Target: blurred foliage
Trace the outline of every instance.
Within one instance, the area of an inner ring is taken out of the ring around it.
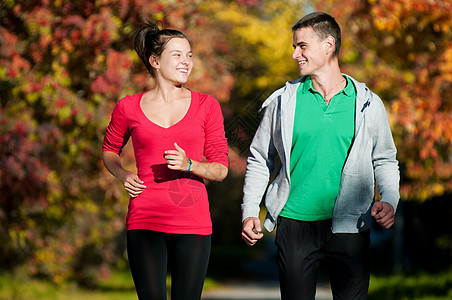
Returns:
[[[261,104],[270,93],[281,86],[287,81],[298,77],[297,69],[291,60],[292,46],[292,38],[291,27],[294,21],[303,13],[307,1],[215,1],[209,4],[210,19],[217,22],[216,31],[224,32],[225,43],[231,48],[226,56],[229,63],[229,68],[235,79],[231,94],[230,100],[223,106],[229,143],[231,147],[232,168],[243,175],[245,166],[244,161],[240,157],[246,157],[249,145],[261,118],[259,111]]]
[[[296,1],[246,0],[215,0],[206,5],[204,1],[124,0],[23,1],[5,0],[0,5],[0,241],[0,265],[6,269],[21,268],[29,274],[47,277],[58,283],[71,279],[88,286],[96,284],[95,278],[109,275],[111,266],[124,267],[124,220],[128,199],[120,184],[104,169],[100,158],[103,136],[115,103],[120,97],[149,89],[153,84],[132,48],[132,35],[139,24],[147,19],[163,20],[165,26],[179,29],[187,33],[194,41],[195,68],[188,86],[194,90],[211,94],[222,103],[230,146],[230,174],[224,183],[208,183],[212,204],[212,216],[219,243],[239,243],[241,189],[248,145],[260,119],[259,106],[271,91],[298,76],[296,67],[291,59],[292,39],[290,28],[307,10],[314,8],[329,12],[337,18],[343,30],[343,45],[341,59],[343,71],[366,83],[386,101],[402,167],[402,194],[404,199],[427,199],[452,192],[452,127],[451,98],[452,64],[451,1],[393,0],[343,0],[340,5],[331,0]],[[123,154],[124,165],[133,169],[135,164],[129,144]]]
[[[400,274],[389,276],[371,276],[368,299],[371,300],[383,299],[388,300],[431,299],[442,300],[451,299],[452,295],[452,272],[447,273],[433,274],[420,274],[412,275]]]
[[[250,94],[258,90],[273,90],[280,87],[286,80],[297,77],[297,70],[290,58],[292,51],[292,36],[291,27],[295,20],[299,18],[306,5],[306,1],[261,1],[260,5],[253,5],[245,9],[239,2],[231,1],[227,3],[221,2],[215,2],[209,5],[214,17],[228,34],[226,36],[227,43],[232,49],[228,56],[231,66],[232,73],[236,76],[235,89],[238,95],[249,100]]]
[[[452,35],[452,0],[434,0],[430,1],[418,0],[350,0],[342,1],[340,6],[334,5],[335,1],[325,0],[315,1],[317,8],[325,10],[336,16],[343,29],[343,40],[342,62],[344,71],[363,81],[385,101],[398,152],[398,158],[401,163],[401,194],[403,199],[425,200],[452,191]]]
[[[124,95],[143,91],[152,84],[131,47],[131,37],[136,27],[146,19],[162,19],[166,27],[173,27],[189,32],[203,23],[201,2],[167,1],[10,1],[1,3],[0,54],[0,131],[0,186],[1,192],[0,229],[0,265],[7,267],[23,266],[29,273],[51,278],[56,284],[70,278],[86,285],[95,284],[94,278],[108,276],[110,266],[124,259],[123,241],[124,219],[128,200],[120,185],[103,167],[100,157],[102,140],[113,107],[118,99]],[[199,71],[192,76],[192,89],[210,93],[222,100],[228,99],[232,77],[223,64],[216,64],[221,57],[222,47],[204,47],[211,36],[193,33]],[[124,165],[134,168],[130,148],[124,155]]]

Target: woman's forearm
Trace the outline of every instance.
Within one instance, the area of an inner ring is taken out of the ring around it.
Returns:
[[[108,171],[120,181],[123,185],[128,194],[132,197],[136,197],[142,193],[146,188],[146,186],[142,180],[138,177],[136,173],[127,170],[123,168],[119,155],[113,152],[105,151],[103,153],[103,158],[104,164]]]
[[[207,180],[216,181],[221,181],[227,176],[228,172],[228,168],[220,163],[214,162],[209,163],[203,162],[192,161],[192,164],[190,168],[190,172],[194,174]]]
[[[104,164],[107,170],[115,177],[119,180],[121,181],[121,176],[128,171],[123,168],[119,155],[113,152],[109,151],[103,151],[102,157],[103,159]]]

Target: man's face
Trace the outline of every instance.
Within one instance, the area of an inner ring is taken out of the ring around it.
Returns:
[[[296,30],[293,34],[293,44],[294,50],[292,56],[293,59],[298,63],[298,67],[300,75],[315,75],[325,66],[327,61],[326,48],[326,40],[322,41],[315,33],[311,27],[307,27]]]

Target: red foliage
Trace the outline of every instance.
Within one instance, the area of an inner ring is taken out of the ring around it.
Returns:
[[[47,191],[47,179],[51,169],[41,161],[42,149],[42,144],[34,142],[31,137],[34,130],[33,125],[28,121],[9,119],[3,115],[0,130],[1,134],[0,139],[0,187],[2,196],[0,202],[4,204],[13,201],[18,205],[22,204],[22,200],[24,204],[37,203],[46,206],[45,198]],[[9,215],[11,211],[3,211],[2,215]]]
[[[25,261],[31,274],[39,274],[47,276],[57,283],[70,278],[86,284],[95,283],[92,276],[98,268],[106,271],[106,265],[120,258],[113,252],[117,234],[122,232],[127,199],[121,187],[105,170],[100,159],[102,139],[111,112],[117,100],[126,93],[141,92],[152,84],[148,75],[132,50],[131,36],[139,24],[146,19],[161,16],[166,27],[177,28],[193,35],[199,70],[190,83],[190,88],[212,94],[221,100],[227,101],[234,79],[225,66],[218,63],[218,53],[228,52],[227,46],[220,43],[210,46],[214,34],[194,33],[205,29],[198,26],[206,21],[202,18],[203,10],[189,2],[183,1],[112,0],[90,1],[80,0],[56,2],[46,0],[38,2],[9,1],[2,6],[2,25],[0,29],[0,85],[1,91],[0,144],[0,191],[4,195],[0,200],[0,226],[9,230],[0,231],[0,241],[5,245],[0,252],[0,264],[13,266]],[[125,166],[133,168],[133,159],[130,155],[130,149],[126,147],[123,160]]]
[[[452,102],[452,45],[450,41],[452,37],[450,12],[451,6],[450,1],[396,0],[369,1],[345,0],[340,6],[332,5],[330,1],[317,0],[318,9],[329,11],[339,20],[343,30],[343,38],[342,57],[349,55],[357,58],[343,64],[345,70],[366,83],[387,102],[388,112],[398,150],[398,158],[401,163],[403,180],[401,184],[402,197],[406,199],[418,199],[422,200],[452,192]]]

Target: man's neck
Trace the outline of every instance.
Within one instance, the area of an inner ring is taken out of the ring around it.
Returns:
[[[326,68],[322,71],[315,74],[311,74],[312,85],[314,89],[324,95],[329,93],[331,89],[333,89],[344,79],[338,65],[336,67],[330,68]]]

